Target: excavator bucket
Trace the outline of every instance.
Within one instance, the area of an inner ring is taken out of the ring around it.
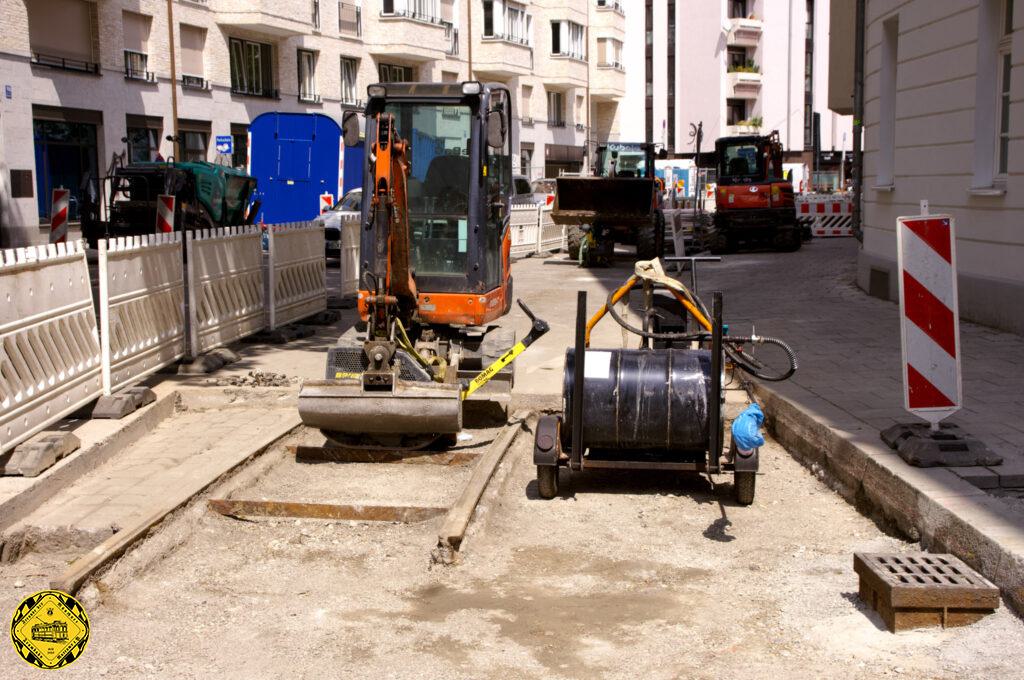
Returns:
[[[322,430],[330,439],[355,438],[359,435],[437,435],[458,433],[462,427],[461,387],[456,384],[437,383],[405,350],[397,350],[398,374],[393,385],[384,387],[366,386],[362,378],[367,362],[360,346],[336,346],[329,351],[325,379],[305,382],[300,390],[298,404],[301,419],[304,424]]]
[[[332,434],[351,435],[388,435],[392,434],[435,435],[458,433],[462,428],[462,406],[459,385],[398,380],[388,391],[367,390],[357,377],[335,380],[306,381],[300,391],[298,404],[301,421],[308,426],[320,429],[330,438]]]

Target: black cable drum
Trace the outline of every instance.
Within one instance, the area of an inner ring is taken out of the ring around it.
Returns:
[[[709,445],[709,405],[711,397],[711,352],[707,350],[675,349],[643,350],[611,349],[586,351],[583,399],[583,448],[661,452],[704,453]],[[572,432],[574,369],[574,348],[566,351],[563,387],[563,437]]]

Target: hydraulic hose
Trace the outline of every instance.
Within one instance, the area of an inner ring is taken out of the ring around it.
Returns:
[[[779,382],[790,378],[798,368],[798,361],[795,353],[789,345],[780,339],[766,336],[724,336],[723,341],[724,351],[738,368],[751,375],[769,382]],[[764,365],[734,346],[744,344],[771,344],[780,347],[786,355],[790,365],[785,372],[777,374],[766,373],[762,370]],[[641,337],[651,340],[684,341],[708,341],[711,335],[705,332],[693,333],[667,333],[648,331],[633,326],[618,313],[612,300],[614,292],[608,295],[606,304],[609,312],[614,320],[625,329]],[[705,304],[694,295],[693,300],[698,308],[705,310]]]

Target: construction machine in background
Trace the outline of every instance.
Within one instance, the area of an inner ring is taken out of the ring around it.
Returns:
[[[493,324],[510,310],[512,299],[510,264],[509,202],[512,189],[511,136],[511,95],[504,86],[469,83],[389,83],[368,87],[358,303],[361,323],[344,334],[327,354],[325,380],[305,381],[299,393],[299,414],[306,425],[320,429],[329,440],[339,445],[378,448],[421,448],[443,437],[451,442],[463,425],[463,404],[469,400],[490,402],[506,410],[510,401],[513,375],[509,363],[548,328],[519,302],[534,323],[528,336],[516,344],[514,333]],[[358,120],[353,113],[342,122],[347,145],[358,140]]]
[[[169,162],[157,161],[113,166],[108,176],[99,178],[97,196],[90,191],[83,192],[82,219],[82,233],[89,246],[95,248],[98,239],[149,234],[156,232],[158,202],[160,195],[175,196],[174,230],[187,230],[248,224],[259,209],[249,210],[256,187],[256,180],[242,171],[208,162]]]
[[[565,225],[569,255],[585,265],[609,263],[616,243],[636,244],[638,259],[651,259],[663,255],[665,234],[665,219],[660,207],[660,196],[655,179],[655,157],[665,158],[664,150],[657,154],[653,144],[611,142],[597,148],[595,175],[588,177],[558,177],[551,218],[556,224]]]
[[[801,247],[801,236],[796,219],[793,184],[785,178],[783,167],[783,149],[777,130],[766,136],[739,136],[719,138],[716,142],[718,173],[716,197],[716,209],[712,228],[706,233],[705,244],[713,254],[729,253],[741,245],[770,245],[779,251],[795,251]]]

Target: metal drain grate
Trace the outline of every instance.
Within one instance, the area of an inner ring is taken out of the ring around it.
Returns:
[[[909,554],[870,554],[856,553],[854,557],[854,568],[860,579],[860,598],[879,613],[892,631],[935,625],[956,626],[972,623],[999,606],[999,591],[994,585],[954,556],[946,554],[913,553]]]

